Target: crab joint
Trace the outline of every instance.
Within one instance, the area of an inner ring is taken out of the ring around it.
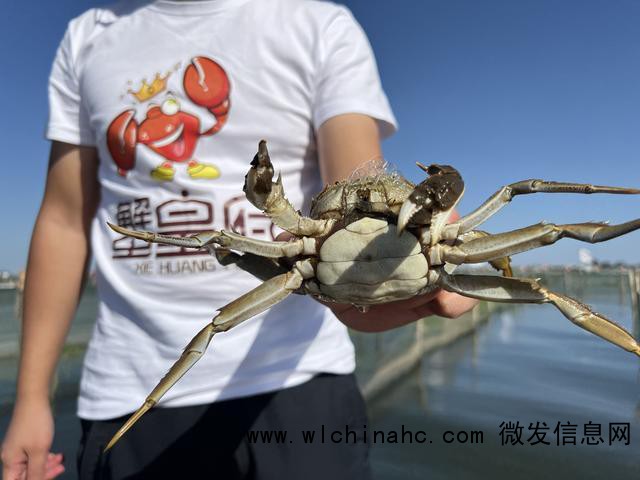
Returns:
[[[302,260],[298,261],[294,264],[294,270],[300,274],[304,280],[314,278],[316,275],[315,268],[311,259]]]
[[[429,265],[441,265],[445,263],[459,265],[465,262],[466,256],[458,247],[440,244],[436,244],[429,248]]]

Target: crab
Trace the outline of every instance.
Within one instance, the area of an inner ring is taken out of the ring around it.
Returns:
[[[293,294],[308,294],[321,301],[353,304],[363,313],[372,305],[410,298],[440,289],[481,300],[512,303],[551,303],[576,325],[640,357],[640,345],[628,331],[573,298],[549,290],[537,280],[513,277],[509,257],[514,254],[551,244],[564,237],[592,243],[609,240],[640,228],[640,219],[616,225],[604,223],[581,223],[561,225],[542,223],[499,234],[490,234],[476,228],[510,202],[515,196],[536,193],[581,193],[640,194],[638,189],[545,181],[535,179],[516,182],[501,188],[473,212],[449,224],[449,218],[464,192],[464,182],[456,169],[447,165],[418,165],[428,176],[417,186],[397,174],[384,172],[339,182],[327,187],[313,200],[309,216],[302,216],[285,197],[280,176],[273,182],[274,169],[263,139],[245,178],[244,192],[248,200],[294,238],[287,241],[268,241],[252,239],[230,231],[210,231],[187,237],[168,236],[151,232],[135,231],[109,224],[118,233],[149,242],[209,250],[224,265],[233,264],[263,280],[260,285],[219,309],[219,313],[193,338],[179,358],[138,409],[115,434],[105,449],[110,448],[198,361],[215,335],[227,331]],[[503,275],[454,274],[458,265],[488,262]]]

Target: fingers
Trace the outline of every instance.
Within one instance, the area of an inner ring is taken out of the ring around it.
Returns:
[[[394,316],[383,312],[383,306],[372,307],[367,313],[362,313],[353,307],[349,306],[350,307],[339,312],[333,311],[337,318],[349,328],[356,331],[371,333],[376,333],[392,329],[413,321],[413,319],[399,314]]]
[[[288,241],[294,238],[294,235],[288,232],[284,231],[282,232],[276,236],[275,241]]]
[[[462,296],[451,292],[443,291],[439,291],[437,296],[427,305],[433,315],[437,315],[442,317],[454,319],[459,317],[469,311],[479,303],[478,300]]]
[[[320,300],[316,300],[320,303],[328,307],[337,315],[341,314],[349,310],[356,310],[354,306],[350,304],[346,304],[326,302]]]
[[[431,315],[436,315],[447,318],[457,318],[473,308],[479,301],[441,290],[437,290],[430,293],[405,300],[371,306],[368,312],[362,313],[351,305],[325,303],[344,324],[355,330],[372,333],[384,331],[399,327]]]
[[[62,453],[55,454],[43,452],[32,453],[28,455],[23,452],[18,455],[6,454],[2,454],[3,470],[2,478],[8,480],[43,480],[52,480],[64,472],[65,468],[63,464],[64,458]]]
[[[412,310],[419,309],[424,306],[429,304],[440,295],[441,291],[440,289],[433,291],[420,295],[412,297],[408,299],[397,301],[391,302],[387,304],[393,307],[403,309]]]
[[[391,302],[377,305],[372,305],[365,314],[349,304],[341,304],[320,302],[330,307],[339,320],[350,328],[358,331],[371,333],[380,332],[400,327],[432,314],[429,308],[430,302],[438,295],[437,291],[432,293],[404,300]]]
[[[64,457],[62,453],[55,454],[53,453],[48,453],[45,469],[45,480],[49,480],[53,479],[61,474],[66,470],[63,464],[64,460]]]

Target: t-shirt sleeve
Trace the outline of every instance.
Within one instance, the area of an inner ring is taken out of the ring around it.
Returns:
[[[80,92],[79,80],[75,63],[75,55],[72,31],[71,25],[57,50],[50,75],[48,87],[49,107],[49,117],[45,133],[46,138],[77,145],[94,146],[95,142],[94,136],[90,127],[88,115],[82,103]]]
[[[343,113],[359,113],[369,115],[378,121],[381,138],[389,137],[398,127],[386,96],[382,88],[374,55],[365,33],[347,8],[340,7],[324,30],[321,45],[319,72],[315,95],[313,120],[316,129],[329,118]]]

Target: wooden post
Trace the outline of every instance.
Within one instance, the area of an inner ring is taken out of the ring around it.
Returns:
[[[636,268],[628,271],[629,282],[632,307],[632,312],[633,324],[632,333],[636,338],[640,338],[640,268]]]

